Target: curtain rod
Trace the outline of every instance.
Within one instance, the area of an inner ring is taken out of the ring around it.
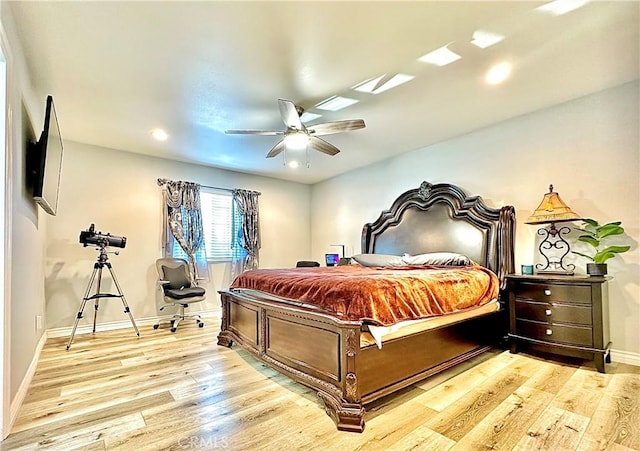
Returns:
[[[219,190],[230,192],[234,191],[235,190],[230,188],[214,187],[216,186],[202,185],[203,184],[199,185],[203,188],[205,188]],[[170,181],[169,179],[159,178],[157,180],[158,185],[162,185]],[[248,191],[256,193],[257,195],[261,195],[261,192],[254,191],[248,190]]]

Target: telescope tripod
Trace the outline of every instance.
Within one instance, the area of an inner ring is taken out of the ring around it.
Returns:
[[[101,298],[120,298],[123,304],[125,313],[127,313],[134,329],[138,337],[140,334],[120,286],[113,271],[111,263],[108,260],[108,256],[104,246],[99,248],[100,253],[96,262],[84,296],[78,312],[66,350],[70,349],[79,321],[83,316],[83,312],[85,308],[87,301],[94,300],[93,334],[96,332],[96,321],[99,308],[99,302]],[[101,293],[101,285],[103,269],[105,267],[108,269],[118,293]],[[88,296],[95,281],[97,280],[97,285],[95,294]]]

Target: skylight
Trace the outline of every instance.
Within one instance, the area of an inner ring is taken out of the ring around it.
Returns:
[[[445,46],[440,48],[422,56],[423,57],[418,58],[419,61],[439,66],[443,66],[451,63],[460,59],[462,57],[449,49]]]
[[[564,14],[584,6],[588,2],[585,0],[557,0],[550,2],[536,8],[534,9],[557,16]]]
[[[473,33],[473,39],[470,43],[482,49],[489,47],[498,43],[502,41],[505,37],[501,35],[482,30],[478,30]]]
[[[337,111],[352,105],[359,102],[359,100],[340,96],[334,96],[316,105],[315,107],[322,110]]]
[[[314,120],[321,117],[323,115],[314,113],[306,112],[305,110],[300,118],[302,123],[306,123]]]
[[[394,88],[415,78],[415,76],[406,74],[396,74],[390,77],[385,74],[376,78],[365,81],[353,87],[354,90],[372,94],[378,94]]]

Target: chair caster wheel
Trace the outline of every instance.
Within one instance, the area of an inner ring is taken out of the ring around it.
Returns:
[[[178,328],[173,327],[170,329],[172,333],[175,333],[177,329]]]
[[[199,322],[198,326],[199,328],[203,328],[204,327],[204,323],[203,322]]]
[[[154,324],[153,327],[154,331],[155,330],[159,328],[159,324]]]

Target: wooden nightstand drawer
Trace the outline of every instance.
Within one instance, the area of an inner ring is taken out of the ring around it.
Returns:
[[[590,327],[550,324],[525,320],[516,320],[516,334],[539,340],[586,346],[592,346],[593,342],[592,335],[592,330]]]
[[[515,299],[515,314],[517,319],[527,319],[536,321],[549,322],[555,323],[560,322],[578,324],[589,326],[592,324],[592,310],[590,306],[566,304],[555,304],[526,301],[519,299]]]
[[[551,284],[541,283],[518,283],[513,289],[516,298],[533,300],[543,302],[563,302],[568,303],[591,304],[591,286]]]

